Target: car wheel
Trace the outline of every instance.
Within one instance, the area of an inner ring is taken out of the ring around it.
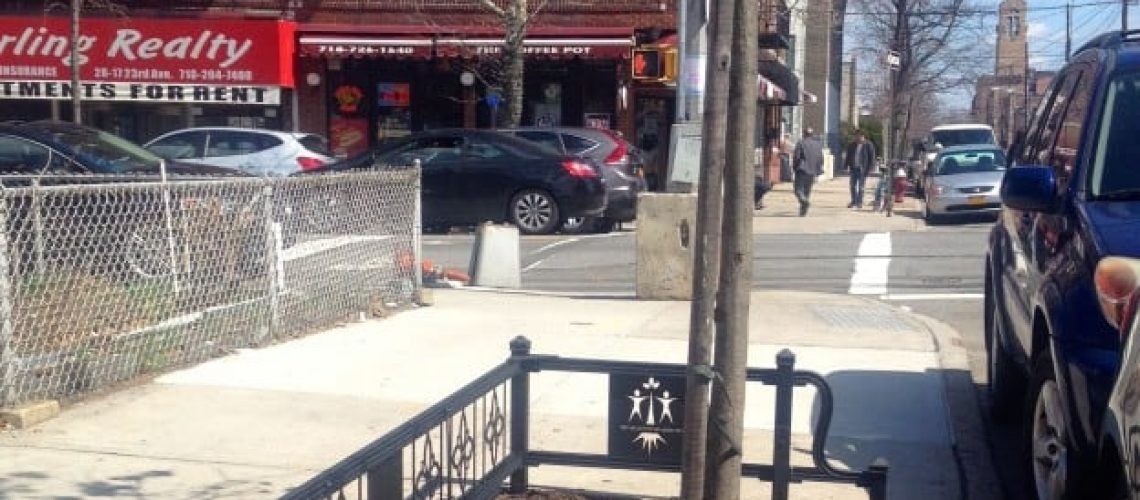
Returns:
[[[987,387],[990,415],[996,421],[1008,424],[1017,414],[1021,392],[1021,384],[1014,364],[1000,340],[1004,335],[1002,315],[996,304],[997,297],[992,288],[992,283],[988,283],[985,298],[985,340],[987,351]]]
[[[561,232],[567,234],[580,234],[590,232],[592,231],[596,224],[595,218],[590,217],[570,217],[565,220],[561,227]]]
[[[1068,432],[1066,411],[1061,398],[1060,389],[1055,377],[1052,362],[1048,355],[1042,355],[1036,364],[1028,404],[1025,430],[1027,437],[1024,443],[1027,449],[1025,456],[1029,467],[1027,478],[1029,482],[1028,491],[1038,499],[1047,500],[1073,498],[1076,494],[1077,462]]]
[[[925,224],[929,226],[930,225],[935,225],[939,220],[937,215],[931,211],[930,206],[929,199],[924,197],[922,202],[923,208],[922,216]]]
[[[562,221],[557,203],[546,191],[528,189],[520,192],[512,198],[509,209],[510,221],[517,226],[521,233],[531,235],[552,233]]]

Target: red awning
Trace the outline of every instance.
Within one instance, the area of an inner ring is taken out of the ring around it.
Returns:
[[[780,87],[762,75],[757,75],[758,81],[758,100],[763,101],[782,101],[786,100],[787,94],[786,90]]]
[[[303,56],[421,58],[436,57],[479,57],[501,53],[503,43],[501,31],[477,27],[387,26],[354,26],[301,24],[300,28],[299,51]],[[524,53],[529,56],[549,58],[586,58],[605,59],[628,58],[634,43],[633,28],[564,28],[536,27],[530,29],[523,43]]]

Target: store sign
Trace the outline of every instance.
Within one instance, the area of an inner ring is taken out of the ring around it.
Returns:
[[[188,20],[127,18],[123,19],[90,18],[82,21],[76,57],[81,66],[80,80],[107,82],[153,82],[185,87],[189,85],[293,86],[292,65],[295,25],[289,22],[254,20]],[[19,80],[51,80],[66,81],[70,79],[71,44],[68,17],[0,17],[0,79]]]
[[[280,88],[275,86],[250,86],[194,85],[158,83],[94,82],[81,82],[78,94],[86,100],[148,102],[271,105],[279,105],[281,98]],[[51,81],[0,81],[0,99],[47,99],[64,100],[72,98],[74,92],[71,83]]]

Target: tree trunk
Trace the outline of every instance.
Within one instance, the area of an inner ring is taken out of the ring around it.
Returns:
[[[705,498],[721,500],[739,500],[742,460],[742,446],[752,273],[752,249],[753,195],[752,154],[756,120],[757,98],[757,3],[753,0],[735,0],[730,95],[726,140],[727,158],[725,178],[725,211],[722,234],[723,242],[717,305],[719,319],[715,347],[715,370],[720,376],[719,386],[712,393],[708,435],[708,473]]]
[[[506,101],[505,127],[512,128],[519,126],[521,122],[524,98],[524,55],[523,44],[526,37],[528,0],[514,0],[505,10],[505,17],[504,22],[506,34],[504,54],[505,60],[504,80],[503,84]]]
[[[71,98],[72,110],[72,119],[74,123],[81,124],[81,95],[79,83],[80,79],[79,76],[81,67],[79,54],[80,20],[81,13],[84,0],[71,0],[71,23],[70,30],[71,54],[69,58],[69,67],[71,74],[71,80],[72,94]]]
[[[704,98],[698,207],[695,244],[686,394],[689,399],[686,405],[681,494],[680,499],[702,499],[705,487],[707,433],[709,413],[709,390],[713,377],[712,367],[713,315],[719,276],[725,157],[725,139],[727,130],[728,74],[731,61],[731,35],[733,15],[733,0],[714,0],[711,4],[708,29],[710,39]]]

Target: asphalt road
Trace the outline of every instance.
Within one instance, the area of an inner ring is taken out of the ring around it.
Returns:
[[[766,234],[754,236],[754,284],[755,288],[862,294],[943,322],[957,330],[969,353],[971,372],[978,395],[976,403],[984,408],[985,352],[982,331],[983,264],[986,241],[992,222],[983,220],[938,226],[922,231],[870,235],[859,233],[817,234]],[[520,245],[524,287],[529,290],[589,295],[634,296],[635,286],[635,234],[629,230],[605,235],[523,237]],[[994,497],[1018,498],[1022,497],[1014,452],[1020,430],[988,426],[986,431],[1004,491]],[[438,265],[467,269],[474,237],[469,234],[456,235],[426,235],[424,242],[424,255]]]

